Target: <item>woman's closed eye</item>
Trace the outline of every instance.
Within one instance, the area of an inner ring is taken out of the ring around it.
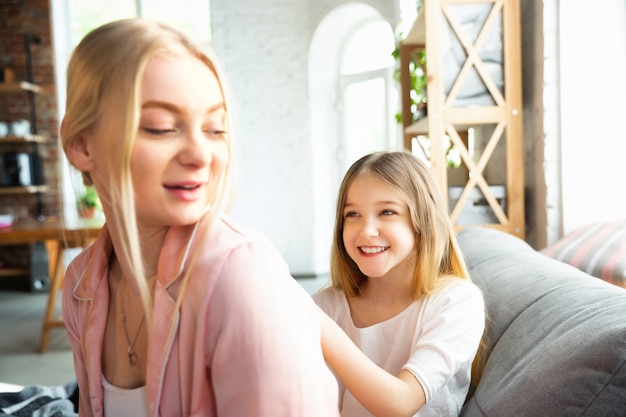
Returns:
[[[222,137],[226,135],[227,133],[226,131],[216,128],[207,128],[209,129],[204,129],[204,133],[210,136],[215,137]]]
[[[174,127],[170,128],[165,128],[149,127],[143,126],[145,127],[140,128],[145,132],[150,135],[156,136],[160,136],[174,134],[179,133],[180,129]],[[212,129],[207,129],[203,130],[204,134],[211,137],[222,137],[227,133],[224,130],[211,128]]]
[[[149,127],[145,126],[140,128],[148,134],[157,136],[160,135],[165,135],[177,132],[177,128],[165,128]]]

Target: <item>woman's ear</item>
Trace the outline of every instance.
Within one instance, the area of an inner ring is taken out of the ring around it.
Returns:
[[[84,136],[78,136],[67,149],[66,153],[69,161],[81,172],[91,172],[95,167],[94,161],[87,145],[87,142]]]

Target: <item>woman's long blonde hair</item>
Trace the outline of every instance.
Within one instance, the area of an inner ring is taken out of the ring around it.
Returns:
[[[233,126],[231,110],[232,106],[224,75],[212,51],[195,43],[178,30],[158,22],[141,19],[123,19],[106,24],[95,29],[85,36],[74,50],[67,68],[67,98],[65,115],[60,130],[60,136],[63,148],[66,154],[77,140],[94,128],[101,114],[102,107],[105,103],[111,107],[115,118],[119,123],[115,128],[109,153],[107,157],[108,167],[110,204],[112,208],[108,214],[107,223],[122,239],[122,248],[117,248],[116,256],[125,260],[130,267],[132,277],[137,281],[148,316],[151,310],[150,296],[140,247],[130,163],[131,155],[139,125],[143,74],[148,62],[155,56],[188,53],[202,61],[215,75],[221,87],[226,111],[225,126],[229,156],[232,148],[231,139]],[[224,174],[216,186],[215,195],[211,203],[212,210],[217,213],[227,204],[231,169],[230,156]],[[83,172],[83,182],[87,185],[94,184],[88,172]]]
[[[334,234],[331,250],[331,278],[333,287],[342,290],[347,297],[356,297],[367,278],[348,254],[343,240],[344,218],[343,214],[348,190],[354,179],[365,173],[371,174],[398,192],[408,207],[415,236],[416,247],[415,249],[416,263],[411,286],[412,295],[415,300],[439,290],[454,278],[470,279],[467,266],[459,246],[454,228],[439,188],[428,166],[409,152],[399,151],[395,152],[377,152],[363,156],[350,167],[344,177],[338,193]],[[484,347],[481,342],[472,370],[472,385],[478,384],[484,363]]]

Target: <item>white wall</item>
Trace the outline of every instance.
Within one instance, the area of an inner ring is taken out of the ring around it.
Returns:
[[[384,18],[373,7],[360,3],[346,3],[335,8],[322,19],[316,27],[309,46],[308,69],[310,137],[312,151],[313,175],[313,252],[312,260],[313,270],[317,273],[329,272],[329,257],[335,217],[337,193],[344,174],[355,158],[349,160],[346,149],[356,141],[361,151],[367,144],[367,138],[361,135],[349,139],[345,133],[345,107],[340,92],[342,59],[346,57],[346,44],[348,39],[356,33],[355,28],[360,28],[369,21],[385,22]],[[400,141],[398,129],[391,129],[390,135]],[[388,118],[393,126],[397,126],[391,113]],[[368,52],[375,53],[375,48],[370,47]],[[388,50],[393,50],[393,39]],[[367,128],[371,126],[366,123],[361,124]],[[392,36],[391,27],[388,34]]]
[[[306,3],[301,1],[275,0],[262,1],[252,0],[213,0],[210,5],[214,47],[224,62],[236,101],[239,130],[237,160],[239,167],[239,182],[233,214],[237,219],[260,230],[270,238],[288,260],[294,274],[310,270],[312,199],[310,191],[312,187],[310,149],[308,138],[307,50],[309,33]]]
[[[626,2],[622,0],[604,0],[595,3],[584,0],[559,1],[560,86],[562,193],[562,221],[564,234],[584,224],[596,221],[626,217],[626,132],[624,125],[626,114]]]
[[[328,169],[327,162],[321,167],[315,165],[322,150],[316,147],[321,139],[310,135],[310,131],[319,132],[318,125],[312,130],[309,103],[309,49],[316,27],[331,10],[344,3],[355,3],[347,0],[211,0],[211,17],[213,46],[223,61],[235,95],[239,121],[238,153],[235,157],[239,162],[239,184],[233,214],[238,220],[265,233],[288,261],[292,275],[314,275],[328,273],[327,255],[330,250],[329,215],[333,215],[337,189],[328,189],[325,199],[331,207],[329,211],[320,211],[320,183],[331,181],[318,174],[319,169]],[[368,0],[363,2],[375,8],[389,21],[399,21],[397,2],[386,0]],[[324,142],[333,143],[337,137],[322,137]]]

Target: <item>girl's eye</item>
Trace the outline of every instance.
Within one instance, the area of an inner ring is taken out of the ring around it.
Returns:
[[[344,217],[356,217],[359,215],[355,212],[353,211],[349,211],[344,214]]]
[[[381,215],[386,216],[392,215],[396,213],[392,210],[386,209],[381,211]]]

